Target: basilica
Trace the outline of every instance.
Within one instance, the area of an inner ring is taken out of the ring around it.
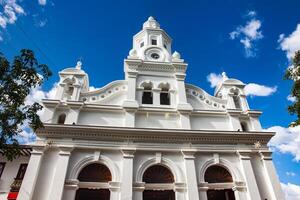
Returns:
[[[263,131],[259,119],[262,112],[249,107],[244,90],[245,84],[239,80],[230,78],[223,72],[223,79],[216,88],[213,96],[197,86],[185,82],[186,72],[188,65],[177,51],[172,50],[172,39],[152,16],[143,24],[142,30],[133,36],[132,47],[124,61],[124,80],[116,80],[96,90],[90,90],[88,74],[84,70],[82,63],[78,62],[74,67],[66,68],[59,72],[59,81],[54,99],[44,99],[43,103],[45,110],[42,119],[45,127],[36,131],[37,140],[33,145],[23,147],[24,155],[11,163],[0,157],[0,200],[8,199],[27,200],[285,200],[267,143],[275,133]]]

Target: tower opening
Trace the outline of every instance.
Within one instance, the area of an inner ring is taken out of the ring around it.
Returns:
[[[66,115],[64,112],[63,114],[61,114],[59,115],[57,123],[60,124],[64,124],[65,123]]]
[[[144,89],[143,88],[142,100],[142,104],[153,104],[152,86],[152,84],[150,83],[146,83],[142,85]]]

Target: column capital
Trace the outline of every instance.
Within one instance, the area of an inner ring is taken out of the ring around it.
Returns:
[[[63,145],[65,146],[58,146],[59,150],[59,155],[70,155],[74,148],[74,146],[69,146]]]
[[[265,151],[259,151],[260,156],[262,160],[272,160],[272,152],[267,150]]]
[[[251,156],[251,153],[253,152],[246,150],[239,150],[241,151],[237,151],[237,153],[241,160],[250,160]]]
[[[174,185],[174,190],[177,192],[184,192],[186,189],[186,184],[182,182],[175,182]]]
[[[109,186],[109,190],[112,191],[119,191],[120,189],[121,183],[119,182],[115,182],[112,181],[108,182]]]
[[[195,156],[194,156],[197,151],[196,149],[182,149],[181,152],[183,155],[184,159],[195,159]]]
[[[133,158],[134,156],[134,154],[136,150],[136,148],[122,148],[121,151],[123,153],[123,157],[126,158]]]
[[[79,181],[76,179],[70,179],[65,181],[65,186],[63,186],[67,189],[71,190],[75,190],[79,189]]]
[[[32,146],[31,156],[32,155],[42,155],[47,148],[47,147],[43,145],[44,146]]]

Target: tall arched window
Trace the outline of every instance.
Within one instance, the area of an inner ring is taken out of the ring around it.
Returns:
[[[236,109],[242,109],[240,98],[239,94],[239,90],[236,88],[232,88],[231,91],[234,105]]]
[[[111,172],[110,171],[105,165],[97,163],[93,163],[83,168],[79,175],[78,176],[79,184],[79,188],[76,193],[76,196],[75,200],[108,200],[110,199],[110,195],[109,186],[108,182],[112,180]]]
[[[159,87],[161,89],[160,98],[160,104],[163,105],[170,105],[170,95],[169,91],[170,87],[168,83],[164,84],[160,84]]]
[[[217,165],[213,165],[213,166],[208,167],[206,171],[204,176],[205,182],[208,182],[208,186],[209,188],[207,192],[207,199],[210,200],[235,200],[235,198],[234,193],[232,189],[233,185],[233,179],[231,175],[228,171],[228,170],[221,166]]]
[[[152,84],[151,82],[149,83],[143,83],[142,85],[143,89],[142,100],[142,104],[153,104],[153,99],[152,88]]]
[[[59,115],[57,123],[60,124],[64,124],[65,123],[66,115],[67,114],[63,113]]]
[[[175,200],[174,183],[174,177],[172,173],[167,167],[160,165],[153,165],[146,170],[143,175],[143,182],[145,182],[145,189],[143,193],[143,200]]]
[[[240,125],[241,123],[241,127],[242,131],[247,132],[245,131],[249,131],[248,126],[246,122],[241,122]]]

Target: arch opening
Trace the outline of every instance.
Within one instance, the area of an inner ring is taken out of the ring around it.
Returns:
[[[208,200],[235,200],[235,198],[234,193],[232,189],[233,185],[233,180],[232,176],[229,171],[225,168],[221,166],[217,165],[213,165],[213,166],[208,167],[206,171],[205,170],[204,178],[205,182],[208,182],[208,186],[209,188],[207,191],[207,196]]]
[[[75,200],[87,200],[85,199],[94,200],[109,200],[110,198],[110,193],[109,186],[108,182],[112,180],[112,176],[110,171],[108,167],[106,165],[98,163],[92,163],[83,168],[80,172],[78,176],[79,184],[79,188],[76,192],[76,195]],[[89,189],[92,188],[94,189]]]
[[[166,84],[164,84],[160,86],[161,90],[160,95],[160,104],[163,105],[170,105],[170,95],[169,90],[170,88],[168,83]]]
[[[64,124],[65,123],[66,115],[67,114],[63,113],[59,115],[57,123],[60,124]]]
[[[145,182],[145,189],[143,192],[143,200],[154,200],[152,199],[161,200],[175,200],[174,183],[174,176],[172,172],[166,167],[161,165],[154,165],[152,166],[151,166],[147,169],[146,170],[143,175],[143,182]],[[162,188],[164,189],[157,190],[157,187]]]
[[[142,104],[153,104],[153,100],[152,87],[152,83],[143,83],[142,85],[143,89],[142,100]]]

